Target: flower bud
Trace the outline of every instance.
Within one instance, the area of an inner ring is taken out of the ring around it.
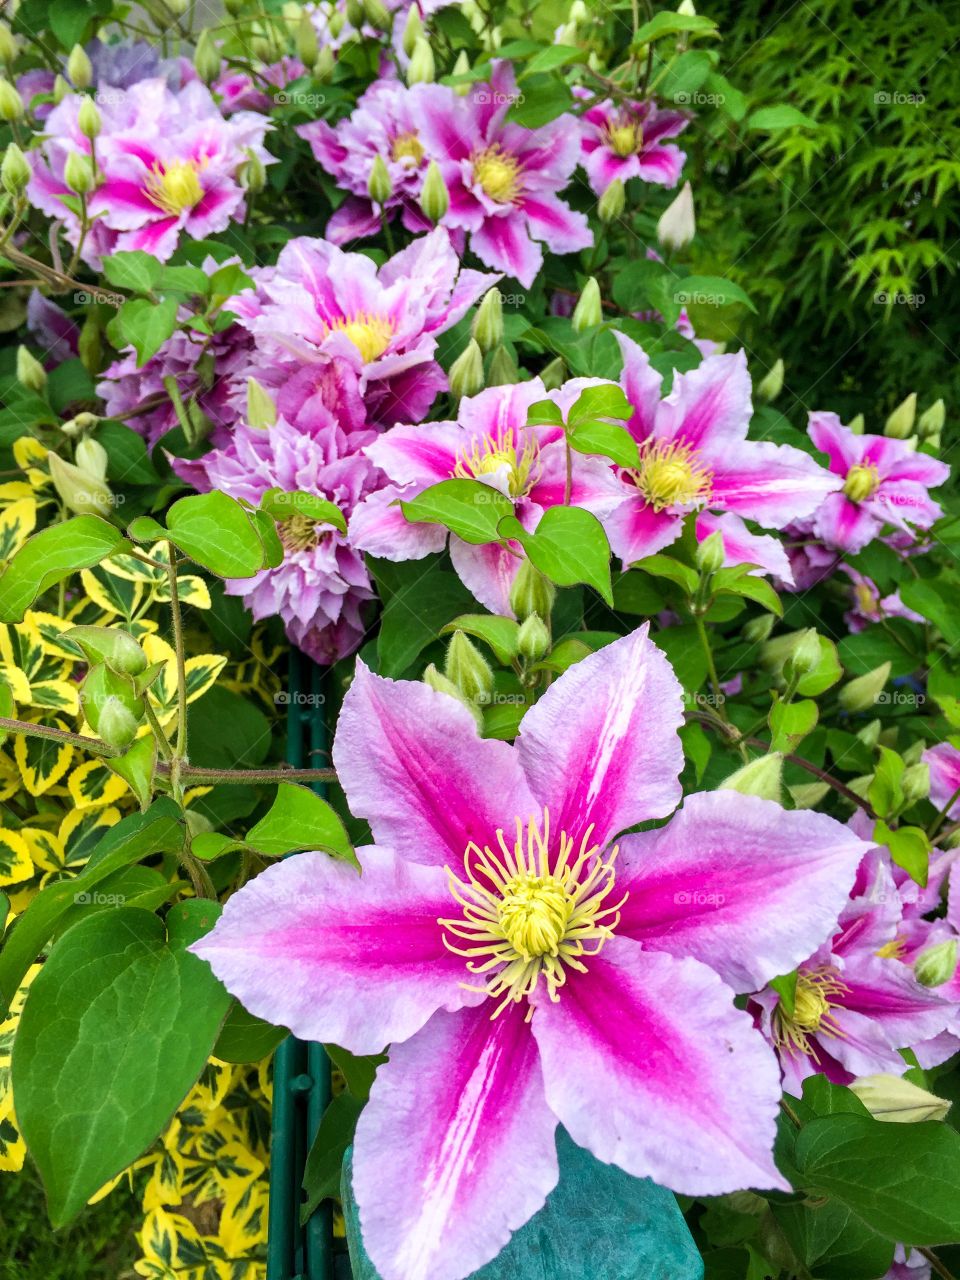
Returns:
[[[829,783],[814,782],[807,784],[799,784],[787,788],[796,809],[811,809],[816,807],[830,791],[831,787]]]
[[[64,180],[68,188],[77,195],[87,195],[94,189],[95,183],[94,173],[90,159],[86,156],[73,150],[67,157],[64,169]]]
[[[201,32],[196,44],[193,60],[194,67],[200,79],[208,85],[217,79],[220,73],[222,65],[222,57],[213,39],[211,31],[205,28]]]
[[[424,671],[422,678],[423,682],[435,690],[453,697],[470,711],[479,729],[483,728],[483,721],[482,710],[479,704],[465,697],[457,685],[445,675],[438,671],[433,664],[429,664]]]
[[[951,938],[927,948],[918,955],[914,962],[914,974],[917,980],[922,986],[930,988],[940,986],[953,978],[956,972],[958,956],[958,942],[956,938]]]
[[[917,396],[914,391],[904,399],[889,415],[884,426],[884,435],[892,438],[905,439],[912,434],[916,415]]]
[[[531,613],[520,625],[517,638],[518,651],[520,655],[530,661],[536,662],[543,658],[549,650],[551,645],[551,638],[549,629],[537,613]]]
[[[435,78],[435,64],[433,52],[429,42],[422,37],[416,41],[406,72],[406,82],[409,87],[417,83],[431,83]]]
[[[449,210],[449,192],[438,164],[432,160],[429,164],[421,189],[420,206],[425,217],[433,224],[439,223]]]
[[[246,159],[241,165],[237,176],[245,191],[252,195],[256,195],[263,190],[266,183],[266,170],[263,162],[259,155],[251,148],[245,148]]]
[[[302,11],[297,29],[296,44],[297,55],[302,63],[307,67],[311,67],[317,60],[319,53],[319,43],[317,33],[310,16],[307,12]]]
[[[767,402],[771,402],[777,398],[783,387],[785,367],[782,359],[778,358],[757,386],[756,391],[759,398]]]
[[[890,675],[891,662],[887,661],[864,675],[850,681],[839,689],[838,698],[841,708],[848,712],[861,712],[873,708]]]
[[[0,21],[0,61],[8,66],[14,62],[17,54],[17,44],[8,24]]]
[[[848,425],[848,428],[853,434],[858,435],[864,434],[865,430],[865,419],[863,413],[858,413],[851,421]]]
[[[20,120],[24,114],[24,104],[18,91],[8,80],[0,78],[0,119],[8,123]]]
[[[378,154],[374,159],[368,180],[368,191],[371,201],[382,208],[390,198],[393,192],[393,184],[383,158]]]
[[[27,390],[40,394],[45,390],[47,380],[47,376],[42,364],[32,355],[26,346],[21,345],[18,349],[16,360],[16,373],[17,381]]]
[[[723,567],[725,555],[722,533],[718,530],[710,534],[698,544],[694,557],[697,568],[705,575],[711,575],[716,573]]]
[[[751,644],[761,644],[768,639],[775,623],[774,615],[765,613],[750,620],[744,626],[742,630],[743,639]]]
[[[391,30],[393,20],[391,14],[381,0],[362,0],[362,5],[365,16],[371,25],[378,31],[387,32]]]
[[[625,206],[625,187],[623,181],[615,178],[607,187],[600,198],[598,205],[598,215],[602,223],[608,224],[619,218],[623,213]]]
[[[335,55],[330,45],[324,45],[320,50],[313,67],[313,76],[320,83],[327,83],[332,76],[335,65]]]
[[[736,791],[742,794],[755,796],[781,803],[783,760],[782,754],[778,752],[770,752],[766,755],[755,759],[740,768],[721,783],[719,789]]]
[[[246,420],[248,425],[257,429],[267,429],[275,425],[277,418],[277,410],[274,400],[261,384],[253,377],[247,378]]]
[[[937,432],[926,437],[924,442],[928,449],[937,452],[940,450],[942,442],[941,438],[941,434]]]
[[[93,514],[108,515],[112,508],[114,496],[105,481],[62,459],[57,454],[50,452],[47,457],[51,478],[56,489],[65,506],[76,514]]]
[[[182,17],[186,13],[190,6],[191,0],[163,0],[166,7],[176,18]]]
[[[102,118],[99,110],[93,99],[89,97],[84,97],[79,109],[77,120],[79,132],[89,139],[94,139],[100,134],[102,127]]]
[[[109,745],[121,748],[132,742],[145,713],[144,699],[137,695],[128,677],[119,674],[101,662],[90,667],[80,687],[80,701],[87,720],[94,731]]]
[[[70,87],[64,77],[58,73],[55,77],[53,86],[52,95],[54,105],[59,105],[70,92]]]
[[[911,764],[905,769],[901,779],[901,785],[905,801],[909,804],[928,798],[930,792],[930,774],[929,765],[923,762]],[[923,746],[922,741],[919,745]]]
[[[136,676],[146,670],[148,664],[146,655],[140,645],[132,635],[117,627],[77,626],[64,633],[66,639],[76,644],[90,665],[103,663],[112,671],[121,675]]]
[[[71,419],[61,424],[60,430],[66,436],[72,439],[81,437],[86,433],[95,429],[101,419],[97,415],[87,412],[81,412]]]
[[[418,7],[414,4],[410,6],[405,24],[402,39],[402,45],[405,53],[409,58],[413,53],[418,39],[424,37],[424,30]]]
[[[945,1119],[950,1109],[951,1103],[923,1089],[904,1078],[889,1074],[877,1074],[856,1079],[848,1086],[877,1120],[896,1123],[908,1123]]]
[[[88,88],[92,82],[93,72],[91,61],[82,46],[75,44],[68,58],[66,71],[68,79],[76,89],[82,90]]]
[[[575,332],[582,332],[589,328],[601,324],[603,319],[600,289],[596,279],[591,276],[586,283],[574,309],[572,316],[572,324]]]
[[[484,375],[482,354],[476,341],[471,339],[466,348],[451,366],[448,377],[451,394],[458,398],[472,396],[478,393],[484,386]]]
[[[461,50],[453,66],[452,73],[453,77],[458,77],[466,75],[470,70],[470,64],[468,56],[465,50]],[[454,86],[454,92],[459,96],[466,96],[470,91],[471,87],[469,83],[462,83]]]
[[[798,633],[793,649],[784,662],[783,671],[786,680],[798,680],[815,670],[821,661],[821,647],[817,632],[812,627]]]
[[[572,0],[568,14],[568,21],[575,25],[580,25],[585,23],[589,20],[590,14],[584,0]]]
[[[878,744],[882,727],[882,722],[878,719],[874,719],[856,733],[856,737],[867,746],[872,748]]]
[[[85,472],[100,479],[105,479],[109,460],[108,453],[101,444],[92,438],[87,437],[81,439],[75,449],[75,462]]]
[[[11,142],[7,147],[0,165],[0,183],[9,195],[16,196],[22,193],[28,184],[31,174],[30,166],[21,150],[16,143]]]
[[[939,398],[922,413],[917,422],[917,432],[921,439],[928,440],[939,435],[945,423],[945,404],[942,398]]]
[[[691,185],[687,180],[678,194],[661,216],[657,224],[657,238],[661,245],[670,250],[676,250],[684,247],[694,239],[696,227],[693,198]]]
[[[494,685],[492,670],[482,654],[463,631],[457,630],[453,634],[448,645],[445,662],[444,673],[457,687],[466,699],[483,706],[490,701]]]
[[[483,353],[489,352],[502,342],[504,333],[502,302],[502,295],[495,285],[483,297],[473,319],[471,333]]]
[[[694,5],[693,0],[682,0],[677,9],[678,14],[686,16],[696,16],[697,12]]]
[[[502,345],[495,350],[488,369],[486,385],[491,386],[513,385],[519,381],[519,372],[515,363],[509,353]]]
[[[358,30],[363,26],[364,20],[364,12],[360,0],[346,0],[346,17],[351,26]]]
[[[556,595],[555,587],[526,557],[522,562],[511,587],[509,597],[510,608],[515,616],[522,622],[534,614],[543,619],[550,619]]]
[[[87,316],[81,328],[78,340],[78,353],[82,363],[89,373],[96,374],[100,372],[102,364],[102,341],[100,324],[93,314]]]
[[[548,391],[558,389],[566,380],[567,373],[566,366],[562,358],[557,356],[548,363],[540,373],[541,380]]]
[[[131,744],[136,736],[140,722],[118,698],[107,698],[97,713],[97,725],[95,731],[105,744],[122,750]]]

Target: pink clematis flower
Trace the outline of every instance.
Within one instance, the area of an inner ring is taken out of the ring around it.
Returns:
[[[618,106],[609,100],[592,105],[581,118],[583,164],[592,188],[597,195],[602,195],[613,181],[638,178],[646,182],[672,187],[678,182],[686,156],[679,147],[664,140],[678,136],[689,123],[688,117],[680,112],[659,109],[652,101],[628,102]],[[581,88],[579,96],[589,98],[591,94]]]
[[[257,356],[249,371],[269,389],[281,384],[305,401],[315,396],[318,385],[339,378],[361,398],[370,422],[385,426],[423,419],[438,392],[447,389],[446,377],[434,357],[437,336],[455,323],[500,276],[461,268],[446,231],[439,228],[413,242],[378,268],[366,255],[346,253],[323,239],[298,238],[287,242],[274,269],[260,274],[257,294],[246,292],[228,304],[240,323],[256,338]]]
[[[624,360],[621,384],[635,411],[627,426],[640,448],[640,468],[620,471],[623,501],[605,523],[612,548],[626,565],[659,551],[678,538],[687,513],[699,510],[698,537],[720,530],[730,563],[755,563],[789,581],[790,571],[785,555],[773,539],[752,534],[743,523],[743,516],[774,530],[814,511],[828,493],[840,487],[840,482],[802,452],[789,446],[746,440],[752,410],[750,380],[744,354],[707,356],[696,370],[675,374],[671,393],[661,401],[661,378],[638,343],[617,333]]]
[[[428,153],[439,165],[450,194],[450,205],[442,225],[470,232],[470,248],[486,265],[508,273],[529,288],[543,264],[542,240],[553,253],[566,254],[589,247],[594,241],[585,215],[571,210],[557,195],[569,182],[580,156],[577,121],[566,114],[533,131],[505,121],[517,92],[510,63],[495,62],[490,83],[473,86],[468,96],[460,97],[448,86],[423,86],[420,134]]]
[[[883,597],[873,581],[848,565],[841,565],[841,571],[849,577],[852,585],[850,594],[852,606],[844,615],[844,619],[851,633],[858,633],[869,625],[891,617],[898,617],[918,623],[923,623],[924,619],[904,604],[897,590]]]
[[[556,1124],[599,1159],[686,1193],[712,1195],[748,1186],[785,1188],[771,1156],[780,1091],[775,1058],[733,997],[790,968],[832,929],[866,845],[832,818],[733,793],[695,794],[663,829],[615,839],[638,822],[668,816],[680,799],[682,688],[643,627],[573,666],[527,711],[516,746],[478,737],[473,716],[458,701],[421,683],[381,679],[360,663],[343,706],[332,755],[352,810],[367,817],[376,843],[358,851],[364,874],[318,853],[301,854],[271,867],[231,898],[214,930],[194,947],[246,1007],[309,1038],[367,1053],[392,1045],[356,1130],[353,1178],[366,1246],[383,1280],[460,1280],[490,1260],[542,1205],[557,1179]]]
[[[815,514],[814,530],[827,546],[853,553],[860,551],[888,524],[909,534],[912,526],[928,529],[942,512],[927,490],[945,482],[951,472],[948,465],[923,454],[916,453],[908,442],[877,435],[857,435],[844,426],[836,414],[829,412],[810,413],[808,432],[815,445],[829,456],[830,471],[843,479],[842,490],[829,495]]]
[[[960,819],[960,797],[954,800],[955,795],[960,789],[960,750],[949,742],[944,742],[929,748],[922,754],[922,761],[930,767],[930,800],[938,810],[946,809],[949,803],[948,817]]]
[[[534,403],[548,399],[559,405],[564,415],[585,386],[598,384],[592,379],[572,379],[558,391],[548,393],[538,377],[525,383],[492,387],[461,401],[458,420],[395,426],[365,450],[392,483],[367,498],[356,511],[350,530],[354,546],[389,560],[411,560],[444,549],[448,532],[440,525],[408,523],[398,503],[410,499],[437,482],[454,478],[476,479],[512,500],[518,520],[532,532],[547,508],[564,503],[568,459],[560,428],[526,427],[528,412]],[[453,566],[475,598],[493,612],[510,616],[509,592],[523,559],[519,546],[472,545],[451,534],[450,549]],[[606,460],[574,456],[570,501],[602,517],[621,499],[617,480]]]

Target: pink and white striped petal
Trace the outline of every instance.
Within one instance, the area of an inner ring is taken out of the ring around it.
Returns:
[[[716,508],[729,510],[751,519],[768,528],[781,528],[793,521],[812,515],[829,495],[841,487],[841,480],[799,449],[766,441],[739,443],[730,442],[706,449],[701,460],[712,469],[710,505]]]
[[[752,413],[751,384],[745,352],[707,356],[697,368],[684,373],[675,373],[671,392],[661,404],[657,416],[656,436],[661,439],[681,441],[695,449],[715,449],[719,457],[728,446],[744,442]]]

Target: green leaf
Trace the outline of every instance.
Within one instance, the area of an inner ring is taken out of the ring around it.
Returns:
[[[110,0],[51,0],[47,16],[50,28],[63,49],[68,52],[77,44],[83,44],[90,24],[108,15],[112,7]]]
[[[373,561],[378,588],[384,605],[377,644],[379,674],[396,678],[405,674],[426,646],[432,643],[443,625],[477,604],[456,575],[442,568],[438,556],[428,560],[395,564],[384,561]]]
[[[134,741],[132,746],[121,756],[107,758],[104,763],[129,785],[144,811],[149,804],[153,793],[153,782],[157,754],[156,741],[152,733]]]
[[[387,1055],[354,1055],[341,1047],[331,1044],[323,1046],[334,1065],[342,1074],[348,1089],[361,1103],[367,1100],[375,1078],[378,1067],[387,1061]]]
[[[798,693],[808,697],[815,697],[820,695],[842,678],[843,672],[839,659],[836,645],[826,637],[818,635],[821,654],[820,660],[813,670],[802,677],[798,685]]]
[[[236,500],[218,490],[206,494],[186,496],[173,503],[166,514],[166,528],[150,517],[142,516],[132,522],[129,529],[130,536],[137,541],[152,542],[158,539],[169,539],[181,552],[219,577],[228,578],[249,578],[265,567],[265,551],[263,539],[251,519],[251,514]]]
[[[664,100],[668,100],[677,106],[684,107],[691,104],[691,95],[701,88],[711,71],[713,64],[713,59],[710,52],[699,49],[685,51],[667,65],[657,85],[658,96]]]
[[[786,753],[792,752],[802,739],[816,727],[818,720],[818,710],[816,702],[808,700],[787,703],[778,701],[772,706],[768,719],[772,736],[770,750]]]
[[[570,446],[579,453],[605,456],[610,458],[619,465],[625,467],[639,467],[639,451],[635,440],[624,427],[604,422],[588,421],[570,430],[568,437]]]
[[[883,818],[892,816],[903,806],[904,798],[902,783],[905,766],[903,759],[893,750],[884,746],[878,746],[879,761],[868,790],[868,799],[875,812]]]
[[[734,282],[721,277],[711,276],[690,276],[674,282],[672,297],[676,303],[685,306],[724,306],[738,303],[747,306],[751,311],[756,312],[756,308],[742,287]]]
[[[573,106],[573,98],[569,87],[558,77],[548,74],[538,74],[524,80],[524,90],[512,104],[507,115],[507,120],[530,129],[540,128]]]
[[[127,907],[96,913],[68,930],[55,946],[31,986],[14,1044],[12,1071],[19,1125],[44,1181],[51,1220],[56,1227],[73,1219],[97,1190],[139,1156],[161,1132],[205,1065],[231,999],[205,963],[185,949],[213,924],[220,909],[215,902],[193,900],[172,908],[167,917],[168,938],[162,922],[148,911]]]
[[[714,21],[702,15],[662,11],[636,30],[633,41],[635,46],[652,41],[664,36],[685,32],[697,34],[715,34],[717,29]]]
[[[170,297],[158,302],[143,298],[128,299],[108,324],[106,331],[110,341],[119,351],[133,345],[139,366],[143,366],[173,334],[177,326],[178,298]]]
[[[137,292],[146,293],[151,291],[160,278],[163,266],[155,257],[143,251],[122,251],[105,258],[103,262],[103,269],[106,280],[117,287],[130,289]]]
[[[747,122],[749,128],[770,131],[803,126],[817,128],[817,121],[808,116],[789,104],[779,105],[758,109],[751,114]]]
[[[280,782],[274,802],[267,814],[248,831],[244,841],[250,848],[269,856],[278,856],[297,850],[322,850],[356,865],[356,858],[342,821],[329,804],[308,788],[291,782]]]
[[[929,621],[937,628],[950,645],[960,642],[960,611],[956,584],[932,579],[913,579],[901,584],[900,595],[903,603]]]
[[[74,572],[90,567],[127,547],[123,534],[108,522],[95,515],[81,515],[48,527],[30,537],[13,558],[0,576],[0,623],[21,621],[25,612],[42,593]]]
[[[498,662],[505,666],[509,666],[517,655],[519,624],[516,619],[486,614],[466,614],[456,618],[441,628],[440,635],[448,634],[458,630],[483,641],[491,648]]]
[[[655,577],[665,578],[680,587],[687,596],[692,596],[698,587],[699,577],[695,569],[671,557],[658,553],[639,561],[633,567]]]
[[[531,562],[548,578],[558,586],[570,586],[581,583],[592,586],[610,606],[613,602],[610,569],[610,547],[602,525],[593,514],[577,507],[559,506],[547,509],[533,534],[526,531],[516,517],[510,514],[499,523],[500,536],[515,540],[523,546]]]
[[[301,492],[286,492],[278,488],[271,488],[262,495],[259,507],[279,522],[294,516],[302,516],[319,523],[331,524],[343,533],[347,532],[346,520],[339,508],[332,502],[312,494]]]
[[[524,65],[518,78],[521,82],[532,75],[551,71],[570,63],[585,60],[585,51],[576,46],[554,45],[543,48],[533,55]]]
[[[222,1061],[237,1064],[259,1062],[269,1055],[288,1034],[285,1028],[274,1026],[248,1013],[237,1001],[231,1005],[216,1041],[213,1056]]]
[[[798,971],[794,970],[789,973],[772,979],[769,984],[778,994],[780,1002],[784,1007],[787,1014],[792,1015],[794,1011],[798,976]]]
[[[362,1105],[350,1092],[343,1092],[332,1098],[322,1117],[304,1168],[301,1222],[306,1222],[323,1200],[336,1198],[339,1193],[342,1167],[345,1154],[352,1141]]]
[[[912,879],[922,887],[926,887],[929,871],[929,859],[931,851],[931,843],[923,829],[913,826],[900,827],[893,829],[880,819],[874,826],[873,837],[876,843],[886,846],[894,863],[906,870]]]
[[[612,418],[624,421],[628,420],[633,416],[634,408],[621,388],[615,383],[596,386],[590,386],[584,389],[570,409],[567,422],[570,429],[593,422],[597,419]]]
[[[840,1275],[845,1280],[873,1280],[886,1274],[893,1260],[894,1242],[883,1238],[856,1217],[852,1210],[834,1201],[808,1203],[772,1203],[770,1207],[776,1221],[797,1257],[809,1270],[812,1280],[829,1280]]]
[[[409,522],[441,524],[468,543],[480,545],[499,541],[498,525],[501,520],[513,514],[513,502],[499,491],[479,481],[470,479],[449,479],[430,486],[415,498],[399,502],[404,515]]]
[[[751,573],[748,565],[742,565],[727,569],[721,569],[713,578],[711,585],[716,594],[725,594],[750,599],[760,604],[768,611],[779,617],[783,615],[783,606],[779,596],[770,583],[764,578]]]

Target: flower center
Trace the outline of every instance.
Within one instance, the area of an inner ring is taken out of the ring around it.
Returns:
[[[843,491],[851,501],[859,503],[869,499],[876,492],[880,482],[879,475],[876,467],[871,464],[862,465],[856,464],[849,469]]]
[[[416,132],[411,131],[397,135],[392,142],[391,153],[391,158],[395,162],[405,159],[413,159],[414,167],[419,165],[424,155],[424,149]]]
[[[512,203],[520,192],[520,163],[515,157],[503,151],[499,144],[495,144],[474,154],[472,158],[474,175],[484,191],[490,198],[501,203]]]
[[[327,333],[341,332],[350,340],[359,353],[364,363],[370,363],[382,355],[389,345],[394,333],[395,327],[393,321],[386,317],[366,312],[359,312],[352,316],[338,318],[325,324]]]
[[[505,467],[508,472],[508,489],[511,497],[518,497],[524,494],[539,477],[539,445],[535,435],[524,433],[522,446],[513,428],[508,428],[495,435],[485,437],[459,455],[453,471],[454,476],[460,478],[475,478],[496,473]]]
[[[606,132],[609,145],[617,156],[624,158],[637,153],[642,149],[643,141],[642,126],[636,122],[621,121],[617,124],[608,126]]]
[[[195,207],[205,195],[198,176],[200,165],[194,161],[174,161],[168,164],[155,164],[145,183],[145,193],[152,203],[169,215],[176,216],[185,210]]]
[[[278,535],[285,548],[290,551],[301,552],[314,548],[319,542],[325,531],[318,528],[314,520],[303,514],[296,514],[277,523]]]
[[[878,594],[866,583],[862,582],[855,585],[854,592],[856,606],[860,612],[868,616],[876,612],[879,602]]]
[[[700,463],[696,450],[682,443],[655,441],[640,446],[640,468],[626,472],[647,502],[658,512],[667,508],[705,503],[709,498],[712,479],[711,471]]]
[[[461,918],[439,919],[447,949],[466,958],[469,972],[484,976],[484,986],[472,987],[499,1001],[491,1017],[496,1018],[510,1003],[518,1003],[534,994],[542,977],[550,1000],[556,1002],[569,970],[587,971],[581,957],[595,956],[617,927],[625,897],[613,905],[605,905],[614,885],[615,846],[604,861],[598,846],[591,844],[592,826],[587,830],[575,854],[573,841],[563,832],[552,842],[547,810],[541,821],[516,819],[516,838],[512,847],[507,844],[502,830],[497,831],[498,852],[471,842],[465,851],[463,880],[447,868],[452,895],[463,909]],[[531,1004],[526,1019],[534,1016]]]
[[[774,1013],[774,1038],[778,1048],[784,1048],[791,1053],[801,1053],[810,1056],[813,1052],[809,1036],[816,1034],[838,1037],[843,1035],[831,1011],[837,1002],[834,998],[849,990],[832,967],[826,966],[817,969],[801,971],[798,976],[792,1013],[788,1013],[781,1000]]]

